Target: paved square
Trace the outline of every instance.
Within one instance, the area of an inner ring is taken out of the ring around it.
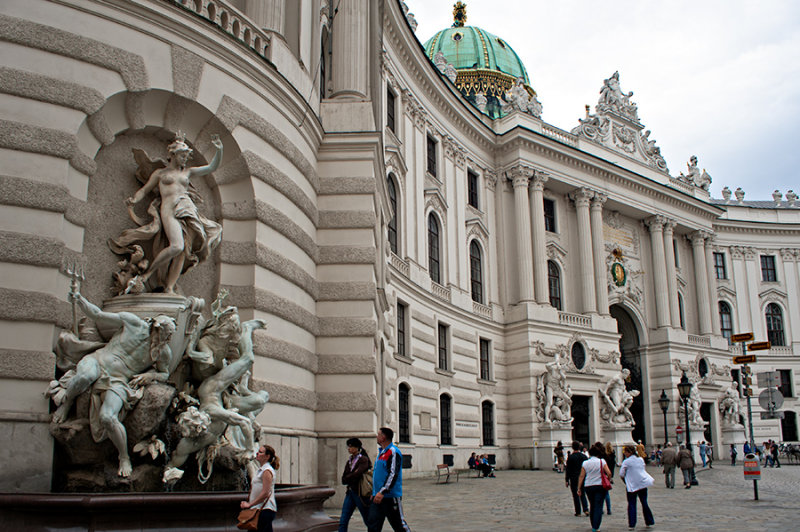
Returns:
[[[409,525],[415,532],[558,531],[591,531],[588,517],[575,517],[570,492],[565,488],[563,475],[548,471],[514,471],[498,471],[497,478],[470,478],[462,474],[458,483],[436,485],[432,478],[404,480],[404,507]],[[795,531],[800,529],[800,467],[794,466],[762,470],[762,479],[759,483],[759,501],[753,500],[752,482],[744,480],[741,466],[733,467],[721,463],[712,468],[697,471],[699,485],[687,490],[681,486],[681,474],[677,471],[675,489],[666,489],[660,467],[648,467],[648,472],[657,480],[647,493],[657,524],[651,529],[666,532],[709,531]],[[624,485],[617,477],[612,492],[612,515],[604,515],[601,530],[610,532],[627,530],[627,506]],[[362,532],[366,530],[356,511],[348,530]],[[639,507],[637,529],[646,530]],[[387,523],[383,530],[391,531]]]

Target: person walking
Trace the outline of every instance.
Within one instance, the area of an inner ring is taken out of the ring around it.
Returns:
[[[256,455],[256,460],[260,466],[251,481],[251,490],[248,500],[240,503],[240,509],[248,509],[254,507],[261,507],[258,519],[257,532],[273,532],[272,523],[276,515],[277,509],[275,497],[275,472],[280,466],[280,460],[275,454],[274,448],[261,444]]]
[[[735,444],[730,444],[730,451],[729,451],[731,459],[731,466],[735,466],[736,464],[736,460],[738,453],[737,448],[736,450]]]
[[[583,462],[580,475],[578,480],[579,486],[578,496],[585,492],[589,500],[590,510],[590,519],[593,532],[597,532],[600,528],[603,514],[603,502],[605,498],[606,490],[602,484],[602,474],[606,474],[610,480],[610,471],[606,463],[601,457],[603,454],[603,445],[598,442],[589,448],[589,452],[590,458]]]
[[[713,468],[712,464],[713,460],[713,445],[711,441],[707,441],[707,446],[706,457],[708,468],[711,469]]]
[[[402,508],[402,455],[399,450],[392,442],[394,431],[387,427],[382,427],[377,432],[376,438],[379,448],[373,469],[373,489],[372,503],[369,510],[368,527],[368,532],[381,532],[385,520],[388,520],[390,525],[395,532],[410,532],[410,528],[406,523]]]
[[[612,483],[616,466],[616,454],[610,442],[607,442],[604,447],[604,454],[603,458],[609,468],[610,474],[609,478]],[[605,501],[606,511],[607,515],[611,515],[611,505],[610,490],[606,491]]]
[[[777,442],[773,441],[771,445],[770,451],[772,456],[773,465],[778,468],[782,467],[781,466],[779,460],[779,448]]]
[[[349,522],[356,508],[358,509],[364,522],[368,527],[368,520],[371,491],[371,462],[366,452],[363,448],[361,440],[357,438],[349,438],[346,443],[350,457],[345,465],[342,477],[342,483],[347,487],[341,513],[338,532],[347,532]],[[361,488],[364,475],[369,475],[369,484],[370,492],[365,496]]]
[[[699,451],[702,463],[702,465],[705,469],[706,466],[707,460],[707,446],[705,441],[700,441],[699,446]]]
[[[667,488],[674,489],[675,483],[675,472],[677,463],[677,453],[671,442],[667,442],[662,453],[662,458],[663,470],[665,478],[665,483]]]
[[[646,449],[642,441],[643,440],[638,440],[638,442],[636,446],[636,454],[644,460],[646,460],[647,456]]]
[[[691,480],[692,478],[691,473],[696,464],[690,450],[688,450],[684,444],[681,444],[679,453],[678,454],[678,463],[683,475],[685,489],[691,489]]]
[[[647,501],[647,488],[653,484],[654,480],[645,470],[645,464],[642,458],[637,456],[635,447],[632,445],[626,445],[623,449],[624,458],[620,470],[620,477],[625,481],[628,506],[628,522],[630,530],[635,528],[637,519],[637,499],[641,502],[644,519],[647,527],[654,525],[654,518]]]
[[[554,453],[556,461],[556,468],[558,473],[563,473],[565,461],[564,460],[564,447],[561,441],[558,441],[556,446],[554,449]]]
[[[565,478],[566,485],[571,491],[573,499],[575,512],[575,516],[580,516],[582,510],[585,515],[589,515],[589,510],[588,501],[585,493],[579,493],[580,489],[579,478],[581,474],[582,464],[588,458],[580,451],[581,445],[578,441],[573,441],[571,446],[573,451],[568,457],[566,461]]]

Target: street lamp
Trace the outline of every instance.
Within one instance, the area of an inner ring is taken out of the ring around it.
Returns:
[[[691,446],[690,425],[688,415],[688,401],[692,388],[692,384],[688,379],[684,370],[680,381],[677,386],[680,398],[683,402],[686,422],[686,433],[687,449],[691,450]]]
[[[668,441],[667,418],[667,413],[670,403],[670,399],[662,388],[662,392],[658,400],[658,403],[663,413],[664,419],[665,443],[665,448]]]

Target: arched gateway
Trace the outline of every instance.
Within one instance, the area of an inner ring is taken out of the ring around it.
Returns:
[[[622,367],[630,371],[630,378],[626,385],[627,390],[642,390],[640,394],[633,399],[633,404],[630,409],[636,424],[632,432],[633,437],[635,441],[641,440],[646,443],[645,419],[643,402],[646,395],[644,388],[644,380],[642,374],[642,357],[639,330],[636,319],[623,305],[615,304],[609,307],[611,316],[617,321],[617,327],[620,338],[619,343]]]

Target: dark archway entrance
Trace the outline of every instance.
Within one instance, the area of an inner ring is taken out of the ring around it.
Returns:
[[[643,401],[644,391],[642,373],[642,366],[640,350],[640,340],[637,328],[633,319],[629,312],[620,305],[612,305],[609,309],[612,317],[617,320],[618,333],[621,335],[619,343],[622,368],[630,370],[630,381],[626,383],[626,390],[638,390],[642,392],[636,397],[630,410],[634,418],[636,424],[631,433],[635,441],[641,440],[646,444],[644,410]]]
[[[572,434],[573,440],[581,442],[588,446],[592,443],[590,440],[589,417],[590,409],[590,396],[575,395],[571,398],[573,402],[571,412],[573,416],[573,429]]]
[[[701,416],[707,423],[705,426],[703,434],[703,439],[707,442],[712,441],[712,436],[713,432],[712,427],[712,413],[713,403],[701,403]]]

